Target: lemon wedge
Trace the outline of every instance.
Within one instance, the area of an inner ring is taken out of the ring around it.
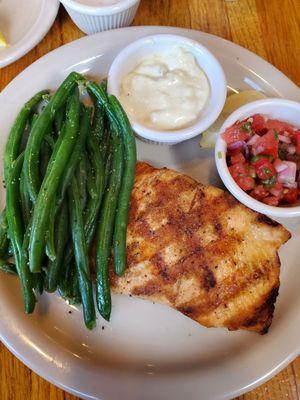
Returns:
[[[5,39],[3,34],[2,33],[1,31],[0,33],[0,48],[3,47],[7,47],[8,45],[8,44]]]
[[[203,132],[199,143],[200,147],[205,148],[213,148],[216,142],[217,137],[220,129],[222,125],[229,115],[238,108],[245,104],[249,103],[249,102],[265,98],[267,97],[264,94],[255,90],[249,90],[236,93],[232,94],[227,97],[224,107],[220,115],[216,121],[207,130]]]

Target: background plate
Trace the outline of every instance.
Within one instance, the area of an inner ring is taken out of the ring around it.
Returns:
[[[58,12],[59,0],[0,0],[0,28],[10,46],[6,48],[0,48],[0,68],[9,64],[20,58],[34,47],[38,43],[42,40],[52,25]]]
[[[280,370],[299,353],[300,299],[298,295],[300,272],[298,267],[300,234],[299,220],[284,223],[292,231],[293,237],[281,250],[282,265],[280,294],[277,302],[275,316],[270,332],[264,336],[246,332],[228,332],[222,329],[206,329],[168,307],[137,299],[121,296],[114,296],[111,324],[98,317],[98,327],[92,333],[86,330],[82,321],[81,310],[68,305],[55,295],[45,295],[40,299],[35,315],[24,316],[19,284],[15,278],[2,274],[0,282],[0,336],[5,345],[28,366],[45,378],[66,390],[86,399],[135,400],[161,399],[169,400],[229,399],[257,386]],[[2,153],[11,124],[22,104],[35,92],[43,88],[54,89],[70,71],[75,70],[96,78],[105,76],[112,61],[121,48],[133,40],[146,35],[158,33],[170,33],[184,35],[199,41],[210,49],[220,61],[226,73],[229,86],[234,89],[258,89],[270,96],[280,96],[300,101],[300,89],[273,67],[257,56],[232,43],[209,34],[184,29],[156,27],[138,27],[111,31],[84,38],[62,47],[48,54],[30,66],[11,82],[0,95],[0,148]],[[221,184],[214,165],[213,152],[200,149],[196,138],[175,146],[152,145],[138,140],[138,158],[159,167],[166,166],[186,173],[204,183]],[[0,199],[0,205],[4,205],[4,192],[2,188]]]

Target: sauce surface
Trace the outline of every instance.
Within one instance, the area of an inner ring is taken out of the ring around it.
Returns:
[[[134,70],[124,77],[121,86],[120,100],[125,109],[133,119],[145,126],[153,129],[174,130],[188,126],[196,120],[205,106],[209,97],[210,91],[209,83],[207,77],[204,72],[197,63],[193,54],[180,47],[175,47],[163,54],[153,54],[141,60]]]

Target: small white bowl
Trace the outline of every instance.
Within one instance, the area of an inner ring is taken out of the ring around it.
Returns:
[[[95,6],[84,4],[85,3],[74,0],[61,0],[61,1],[73,21],[82,31],[88,35],[107,30],[112,29],[129,26],[134,18],[140,2],[140,0],[116,0],[116,3],[108,6]]]
[[[130,72],[131,72],[142,59],[151,54],[160,54],[167,51],[174,46],[182,47],[193,54],[197,62],[207,76],[210,86],[210,97],[208,101],[196,122],[189,126],[178,130],[157,130],[144,126],[129,116],[133,128],[137,135],[144,139],[155,142],[169,144],[175,144],[194,137],[206,130],[218,117],[223,108],[225,102],[227,90],[225,75],[221,66],[217,59],[211,54],[209,50],[198,42],[182,36],[166,34],[157,34],[159,35],[148,36],[135,41],[123,49],[114,60],[109,71],[108,78],[108,91],[119,98],[122,79]]]
[[[300,127],[300,103],[288,100],[275,98],[267,98],[269,99],[258,100],[247,104],[234,111],[225,121],[220,131],[215,148],[215,160],[218,172],[223,182],[229,191],[243,204],[256,211],[272,217],[295,217],[300,216],[300,204],[294,205],[277,207],[267,205],[253,198],[244,191],[236,184],[229,171],[226,161],[226,157],[227,145],[221,136],[225,129],[231,126],[237,121],[242,120],[255,114],[262,114],[270,118],[277,119],[291,124],[296,127]]]

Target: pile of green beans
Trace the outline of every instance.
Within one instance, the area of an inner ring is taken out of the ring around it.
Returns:
[[[103,318],[110,320],[111,310],[110,276],[113,272],[120,276],[124,273],[126,265],[126,236],[130,199],[135,176],[136,154],[135,139],[128,119],[118,100],[106,92],[106,82],[98,83],[88,80],[77,72],[71,72],[53,94],[42,91],[33,96],[21,109],[11,129],[4,153],[4,176],[6,188],[6,205],[0,216],[0,271],[20,277],[25,312],[30,314],[34,311],[39,295],[45,292],[56,292],[71,304],[82,304],[84,323],[89,330],[96,326],[96,307]],[[79,93],[84,86],[84,93]]]

